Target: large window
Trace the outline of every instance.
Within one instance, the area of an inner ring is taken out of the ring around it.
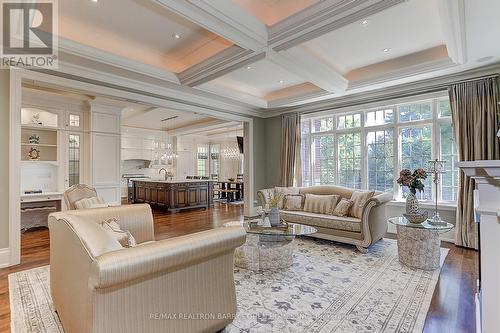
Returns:
[[[433,200],[437,197],[441,201],[456,201],[458,186],[457,151],[454,139],[451,121],[451,111],[447,97],[442,97],[418,100],[366,110],[360,109],[346,113],[322,112],[322,116],[303,116],[301,126],[301,161],[303,186],[326,184],[338,184],[346,187],[392,192],[396,198],[403,198],[406,194],[395,182],[401,169],[406,168],[410,169],[423,168],[427,171],[430,160],[437,158],[445,161],[446,172],[442,177],[437,194],[434,188],[431,176],[425,181],[425,192],[419,195],[421,200]]]

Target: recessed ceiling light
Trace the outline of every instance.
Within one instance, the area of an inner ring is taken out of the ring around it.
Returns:
[[[182,36],[180,34],[176,33],[171,36],[176,39],[180,39]]]
[[[247,66],[246,69],[249,70],[253,68],[251,66]]]
[[[477,59],[478,64],[479,63],[488,61],[494,58],[493,56],[488,56],[484,57]]]
[[[92,2],[97,3],[99,1],[97,0],[91,0]]]
[[[370,20],[369,19],[365,19],[361,21],[360,24],[362,27],[365,27],[369,25],[370,24]]]
[[[284,82],[284,80],[279,80],[278,82],[281,84],[285,83]]]
[[[382,50],[384,53],[388,53],[390,50],[390,48],[385,48]]]

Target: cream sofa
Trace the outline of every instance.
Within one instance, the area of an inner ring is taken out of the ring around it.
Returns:
[[[166,240],[154,241],[153,218],[149,205],[131,205],[119,207],[77,210],[51,214],[49,218],[50,240],[50,262],[51,292],[55,308],[67,333],[181,332],[215,332],[222,329],[231,322],[236,312],[236,302],[233,272],[233,250],[245,242],[245,230],[241,227],[221,228]],[[139,245],[125,249],[97,223],[112,217],[117,218],[122,229],[129,230]]]
[[[319,231],[311,236],[355,245],[360,252],[366,253],[369,246],[373,244],[384,236],[387,231],[386,208],[386,203],[393,199],[392,194],[383,192],[375,192],[373,197],[366,202],[364,206],[361,219],[350,217],[340,217],[328,214],[320,214],[301,211],[292,211],[280,210],[281,217],[288,222],[306,224],[314,227]],[[338,195],[342,198],[350,198],[354,190],[340,186],[323,185],[299,188],[289,188],[289,192],[297,192],[301,194],[331,195],[334,194]],[[258,191],[258,196],[263,206],[266,207],[269,196],[274,189],[266,189]]]

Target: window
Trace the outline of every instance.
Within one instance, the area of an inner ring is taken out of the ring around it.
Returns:
[[[313,185],[326,184],[333,184],[335,177],[335,167],[334,144],[334,140],[333,136],[318,136],[313,138],[312,144],[313,150],[312,158],[313,168],[312,176],[313,178]]]
[[[458,189],[458,168],[456,165],[458,158],[457,148],[454,139],[453,129],[450,123],[440,125],[440,142],[441,150],[440,159],[447,162],[444,164],[445,169],[445,173],[441,176],[441,180],[440,184],[441,188],[441,200],[446,201],[456,201]]]
[[[303,186],[326,184],[337,184],[353,188],[392,192],[396,198],[403,199],[407,192],[395,183],[400,170],[406,168],[413,170],[419,168],[428,169],[430,160],[437,158],[446,161],[445,168],[437,193],[434,188],[431,175],[425,182],[425,192],[418,195],[421,200],[434,200],[436,194],[439,201],[456,201],[458,187],[457,148],[454,140],[451,119],[451,111],[448,98],[443,95],[436,98],[423,99],[419,97],[415,102],[408,102],[336,115],[324,113],[321,117],[303,117],[301,125],[301,161]]]
[[[361,114],[354,114],[350,115],[340,116],[338,118],[338,129],[341,129],[356,128],[361,126]]]
[[[378,110],[370,111],[366,112],[366,117],[365,126],[371,126],[389,124],[393,122],[393,109],[387,109],[383,110]]]
[[[425,103],[420,103],[404,105],[399,107],[399,121],[404,122],[421,120],[432,119],[432,110],[430,102],[423,102]]]
[[[368,189],[372,190],[392,192],[394,191],[394,146],[394,135],[392,129],[387,129],[385,130],[371,131],[367,133],[367,157]]]
[[[338,136],[338,158],[339,178],[337,183],[343,186],[360,189],[361,187],[361,135],[359,131],[354,133],[342,134]]]
[[[198,145],[197,150],[197,175],[200,176],[207,176],[208,168],[208,146],[206,145]]]
[[[432,158],[432,129],[430,124],[426,126],[418,127],[405,127],[400,129],[400,142],[401,164],[401,169],[407,169],[414,170],[418,168],[428,169],[428,163]],[[424,182],[425,188],[423,193],[417,193],[418,199],[431,200],[432,198],[431,177],[428,177]],[[405,187],[403,190],[406,195],[408,189]]]
[[[211,165],[210,167],[210,171],[212,178],[215,176],[218,178],[220,171],[220,145],[216,144],[217,145],[210,145],[210,161]]]
[[[79,115],[71,114],[69,116],[69,126],[74,127],[80,127],[80,117]]]

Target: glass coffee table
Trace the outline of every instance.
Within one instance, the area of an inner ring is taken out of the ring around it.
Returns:
[[[274,270],[281,269],[290,267],[293,262],[293,252],[295,247],[294,240],[296,236],[308,235],[318,232],[315,228],[310,226],[293,223],[288,223],[287,228],[276,228],[264,225],[261,219],[256,219],[240,222],[230,222],[223,225],[230,226],[239,225],[244,227],[247,233],[246,243],[235,250],[235,266],[253,271]]]
[[[439,224],[432,224],[428,220],[420,224],[410,223],[405,217],[394,217],[387,220],[396,226],[397,230],[397,235],[398,253],[400,262],[408,266],[425,270],[434,270],[440,267],[440,246],[441,242],[439,238],[439,234],[450,230],[454,228],[453,224],[444,222]]]

